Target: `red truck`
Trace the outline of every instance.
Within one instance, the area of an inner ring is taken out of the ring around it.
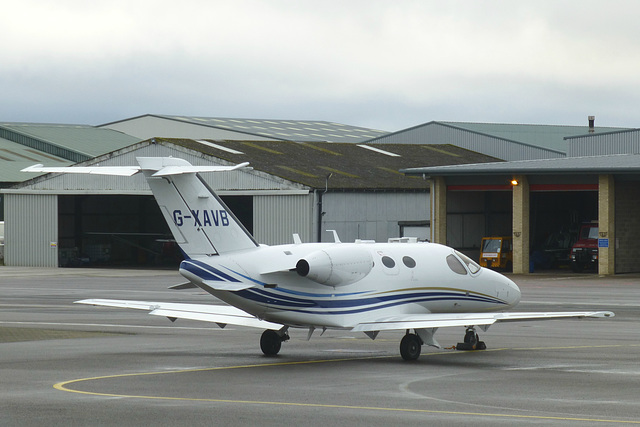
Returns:
[[[582,224],[579,232],[578,239],[571,249],[570,260],[571,269],[575,272],[581,272],[585,269],[597,269],[598,259],[598,222],[596,221],[586,223]]]

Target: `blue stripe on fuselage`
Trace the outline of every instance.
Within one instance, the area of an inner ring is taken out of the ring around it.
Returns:
[[[186,270],[203,279],[204,280],[225,281],[234,282],[239,282],[241,281],[221,271],[210,265],[200,261],[191,259],[193,260],[182,261],[179,268]]]
[[[484,295],[453,290],[449,291],[440,289],[436,291],[425,290],[418,292],[388,294],[358,298],[349,298],[359,295],[367,294],[372,295],[371,291],[335,294],[319,293],[312,293],[279,287],[275,289],[267,289],[264,282],[257,280],[233,270],[225,266],[221,266],[230,272],[256,284],[262,286],[235,292],[237,296],[273,309],[290,311],[299,313],[340,315],[367,312],[405,304],[442,301],[481,302],[497,305],[506,305],[504,301]],[[191,259],[182,262],[180,267],[205,280],[240,282],[242,281],[212,266],[201,261]]]
[[[456,292],[431,292],[407,293],[366,298],[354,299],[342,299],[338,300],[316,299],[312,300],[279,296],[265,290],[251,289],[236,293],[242,297],[275,309],[279,309],[302,313],[319,314],[350,314],[376,310],[399,305],[432,301],[457,300],[463,302],[481,302],[500,305],[505,305],[503,301],[479,295],[468,295]]]

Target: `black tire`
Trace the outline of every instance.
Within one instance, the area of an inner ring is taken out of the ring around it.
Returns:
[[[473,330],[467,330],[465,334],[464,339],[464,343],[473,345],[477,343],[479,338],[475,331]]]
[[[402,339],[400,345],[400,353],[403,359],[409,361],[418,359],[420,355],[422,342],[418,336],[414,334],[406,334]]]
[[[571,264],[571,270],[576,273],[581,273],[584,269],[584,265],[581,263],[577,263],[579,262],[572,261]]]
[[[281,338],[276,331],[270,330],[265,330],[261,336],[260,342],[260,346],[263,353],[267,356],[274,356],[278,354],[281,348],[282,342]]]

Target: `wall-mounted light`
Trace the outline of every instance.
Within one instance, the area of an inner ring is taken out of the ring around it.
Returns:
[[[518,180],[514,178],[514,180],[513,178],[510,182],[512,186],[518,186],[519,184]]]

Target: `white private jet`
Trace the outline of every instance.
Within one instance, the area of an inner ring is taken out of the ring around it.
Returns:
[[[518,304],[521,294],[517,285],[505,276],[480,266],[463,254],[449,247],[431,243],[377,243],[368,241],[341,243],[334,232],[334,243],[304,243],[294,234],[294,244],[271,246],[259,245],[198,173],[234,171],[247,168],[248,163],[231,166],[194,166],[183,159],[140,157],[136,167],[46,167],[35,165],[22,170],[28,172],[80,173],[129,176],[143,173],[176,240],[186,256],[178,271],[190,282],[173,288],[199,287],[231,306],[97,299],[76,301],[83,304],[147,310],[153,315],[213,322],[222,327],[231,324],[265,329],[259,342],[264,355],[273,356],[281,350],[281,343],[289,339],[288,328],[307,328],[309,340],[315,330],[338,329],[363,332],[373,340],[383,330],[406,331],[399,345],[403,360],[418,359],[423,344],[440,347],[434,336],[437,328],[460,326],[467,328],[463,342],[458,344],[457,349],[473,350],[486,348],[476,333],[476,326],[485,331],[493,324],[499,322],[578,317],[614,317],[611,311],[542,312],[504,312]]]

